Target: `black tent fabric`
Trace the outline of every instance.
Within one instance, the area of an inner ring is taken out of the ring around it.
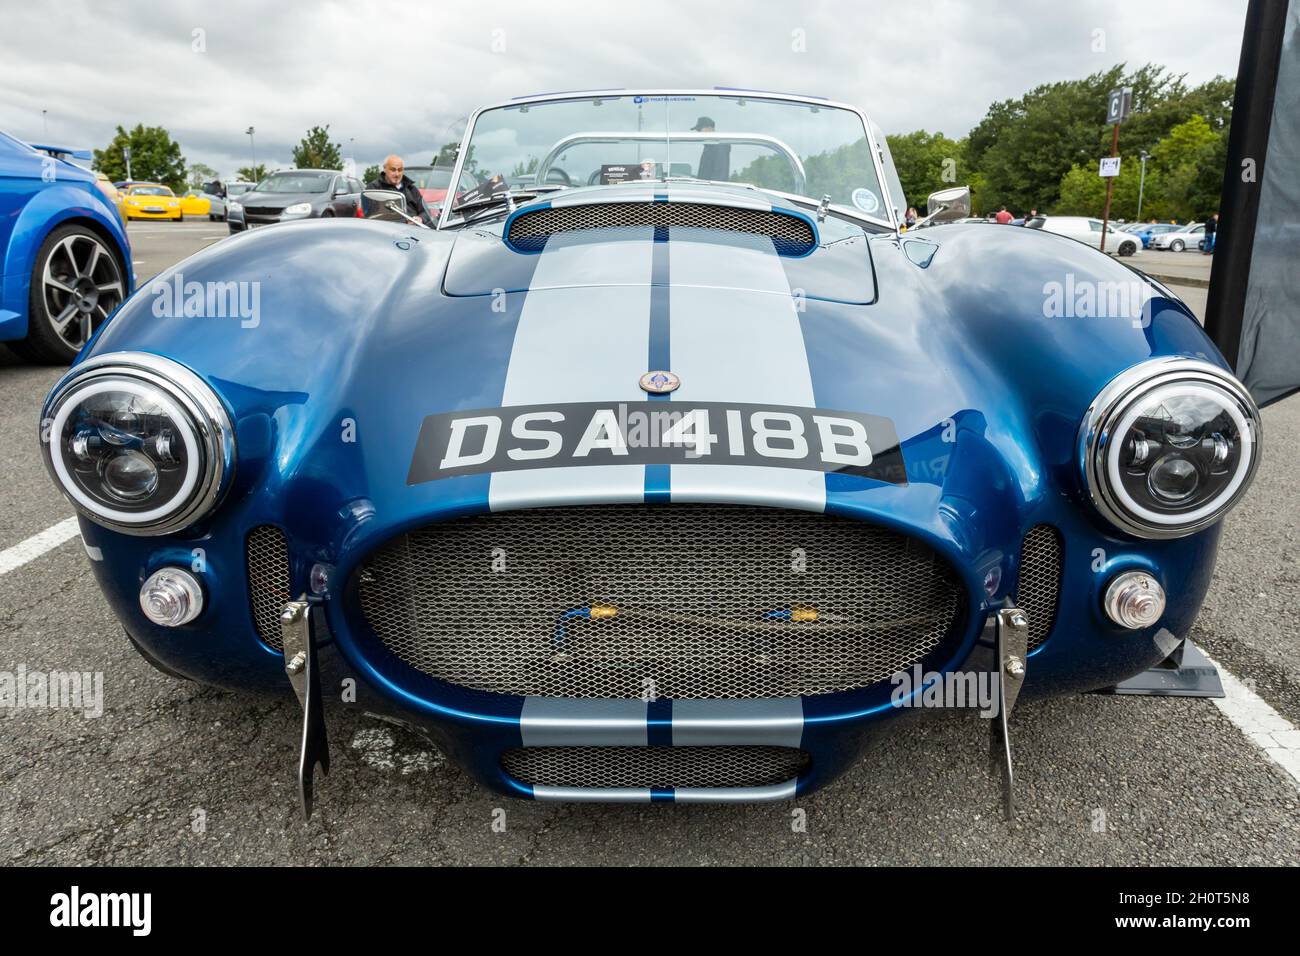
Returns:
[[[1236,88],[1219,227],[1207,307],[1207,330],[1261,406],[1300,390],[1300,5],[1296,0],[1250,0]]]

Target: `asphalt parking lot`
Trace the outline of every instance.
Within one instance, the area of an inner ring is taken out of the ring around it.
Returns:
[[[1097,696],[1022,703],[1013,716],[1020,812],[1014,827],[1003,823],[986,765],[986,725],[979,721],[941,720],[908,724],[831,787],[793,803],[744,807],[659,804],[631,806],[559,805],[507,802],[479,788],[416,736],[357,715],[333,717],[333,772],[317,781],[317,814],[305,825],[297,811],[295,779],[300,713],[291,694],[270,702],[169,680],[151,668],[130,648],[92,580],[75,537],[0,576],[0,671],[77,669],[105,674],[105,712],[95,720],[64,710],[0,710],[0,862],[12,864],[159,863],[213,864],[442,863],[764,864],[801,863],[1294,864],[1300,857],[1300,790],[1295,779],[1269,758],[1211,701]],[[1300,396],[1265,411],[1265,457],[1252,491],[1228,519],[1219,566],[1194,637],[1226,669],[1293,724],[1300,723],[1300,500],[1291,463],[1300,457]],[[62,369],[29,367],[0,352],[0,552],[68,518],[72,510],[43,473],[35,437],[39,405]],[[224,223],[138,224],[130,227],[138,282],[227,235]],[[1204,289],[1179,288],[1195,311],[1204,309]],[[1150,254],[1128,261],[1147,269],[1157,260]],[[1177,261],[1208,269],[1187,252]],[[797,809],[806,814],[806,831],[795,827]]]

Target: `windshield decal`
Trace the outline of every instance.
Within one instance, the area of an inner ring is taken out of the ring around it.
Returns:
[[[456,208],[485,199],[496,197],[509,191],[509,187],[503,176],[498,174],[481,184],[464,192],[456,201]]]
[[[855,207],[869,214],[876,214],[881,206],[878,198],[874,192],[864,187],[861,187],[854,190],[851,197]]]

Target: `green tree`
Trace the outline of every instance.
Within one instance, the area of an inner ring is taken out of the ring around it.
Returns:
[[[431,161],[431,165],[447,167],[453,167],[459,147],[459,142],[455,141],[447,143],[440,147],[438,152]]]
[[[1204,117],[1194,114],[1189,120],[1174,127],[1167,136],[1152,148],[1149,166],[1153,171],[1158,185],[1154,213],[1162,218],[1195,219],[1217,209],[1222,178],[1223,162],[1226,157],[1226,145],[1219,141],[1226,139],[1226,132],[1216,132]]]
[[[128,133],[121,125],[117,126],[115,136],[103,150],[94,150],[94,168],[108,176],[110,180],[119,181],[127,179],[127,166],[123,151],[126,146],[131,150],[131,174],[136,180],[158,182],[179,191],[184,188],[186,164],[179,146],[163,127],[146,127],[139,124]]]
[[[539,161],[538,156],[529,156],[526,162],[522,160],[516,162],[510,173],[508,174],[508,178],[515,178],[531,174],[536,172]]]
[[[949,139],[940,132],[932,134],[921,129],[907,134],[887,136],[887,140],[908,204],[923,210],[926,198],[931,193],[957,185],[969,184],[970,173],[965,164],[966,143]]]
[[[236,175],[239,181],[243,182],[258,183],[268,175],[266,164],[260,163],[255,166],[245,167],[241,167],[236,171]]]
[[[339,170],[343,167],[340,144],[329,142],[329,124],[323,127],[315,126],[310,129],[298,146],[293,149],[293,160],[296,168]]]
[[[1056,206],[1063,177],[1076,165],[1085,169],[1110,152],[1112,128],[1105,123],[1108,91],[1123,86],[1133,87],[1133,111],[1121,130],[1120,144],[1123,154],[1136,156],[1142,149],[1150,150],[1176,126],[1188,120],[1197,109],[1210,110],[1223,128],[1230,122],[1232,81],[1220,77],[1189,90],[1182,77],[1170,74],[1165,68],[1152,64],[1130,71],[1122,64],[1081,79],[1041,85],[1018,99],[993,104],[980,124],[970,132],[967,159],[970,167],[984,175],[987,184],[983,198],[986,209],[1005,204],[1014,211]]]
[[[190,185],[196,187],[200,187],[206,182],[214,180],[218,178],[218,173],[214,168],[202,163],[190,164],[188,171],[188,180]]]
[[[378,164],[374,164],[366,167],[362,179],[363,183],[368,185],[379,177],[382,167]]]
[[[1092,162],[1073,166],[1062,178],[1059,187],[1059,199],[1052,208],[1053,213],[1059,215],[1077,215],[1101,218],[1105,207],[1106,180],[1098,175],[1098,163]],[[1136,216],[1140,177],[1140,159],[1136,156],[1121,156],[1121,174],[1115,178],[1110,215],[1110,219],[1132,221]],[[1149,209],[1153,184],[1149,169],[1144,198],[1144,214]]]

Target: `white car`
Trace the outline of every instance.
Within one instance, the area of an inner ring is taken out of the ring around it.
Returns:
[[[1180,252],[1190,247],[1199,248],[1204,239],[1204,223],[1192,223],[1180,229],[1152,236],[1150,245],[1154,249],[1165,249],[1176,252]]]
[[[1025,225],[1029,228],[1036,228],[1075,239],[1100,249],[1102,234],[1102,221],[1096,218],[1077,216],[1038,216],[1028,221]],[[1106,230],[1106,251],[1121,256],[1131,256],[1137,254],[1142,248],[1141,240],[1137,237],[1111,225]]]

